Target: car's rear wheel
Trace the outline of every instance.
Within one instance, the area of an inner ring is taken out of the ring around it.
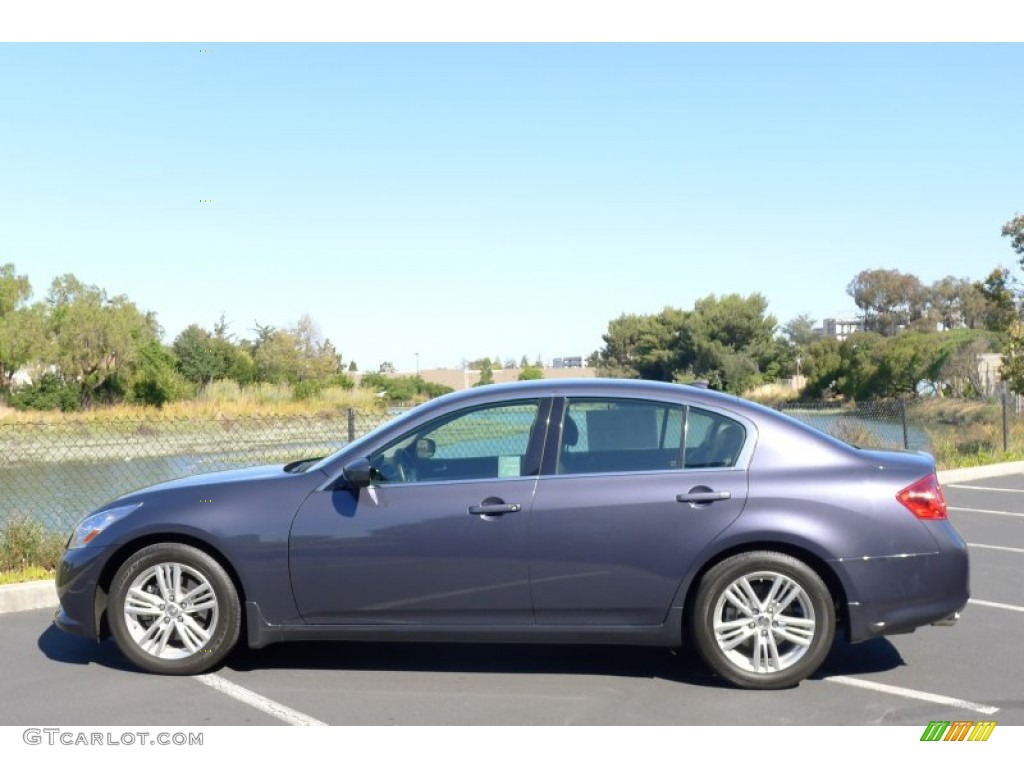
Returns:
[[[162,543],[143,548],[129,557],[116,574],[111,585],[108,612],[109,625],[118,647],[129,660],[146,671],[165,674],[188,675],[204,672],[220,663],[236,643],[240,632],[241,609],[237,592],[229,575],[213,557],[194,547],[178,543]]]
[[[695,601],[691,630],[701,656],[713,671],[742,688],[773,689],[792,687],[817,670],[830,650],[835,635],[835,610],[830,592],[818,574],[799,559],[778,552],[758,551],[738,554],[719,563],[709,570],[700,583]]]

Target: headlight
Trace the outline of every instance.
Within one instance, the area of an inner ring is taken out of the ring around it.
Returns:
[[[78,525],[68,544],[67,549],[74,549],[83,547],[90,543],[96,536],[115,522],[123,518],[135,510],[142,506],[142,502],[111,508],[88,516]]]

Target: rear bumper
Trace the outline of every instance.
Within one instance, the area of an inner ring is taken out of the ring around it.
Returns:
[[[835,566],[844,573],[843,579],[854,588],[850,590],[848,640],[858,642],[885,635],[905,633],[926,625],[952,626],[969,599],[969,568],[966,548],[946,550],[938,553],[839,561]]]

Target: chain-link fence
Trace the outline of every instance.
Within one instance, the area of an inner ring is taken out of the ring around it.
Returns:
[[[39,521],[53,531],[67,531],[85,513],[117,496],[145,486],[198,473],[327,455],[392,418],[393,414],[348,410],[333,416],[244,416],[209,419],[137,419],[24,423],[0,423],[0,527],[13,518],[28,517]],[[922,449],[935,455],[940,467],[997,460],[1009,454],[1024,455],[1024,421],[1020,397],[967,401],[948,398],[917,398],[848,404],[820,403],[789,403],[778,406],[785,413],[854,445],[865,447]],[[439,438],[436,449],[439,456],[451,448]]]
[[[863,402],[854,404],[824,403],[786,403],[776,406],[783,412],[818,429],[857,446],[877,448],[903,448],[933,453],[940,467],[984,462],[1024,451],[1024,404],[1019,396],[1010,395],[991,399],[969,399],[926,397]]]
[[[389,414],[348,410],[333,416],[253,416],[206,419],[138,419],[25,423],[0,423],[0,527],[11,518],[30,517],[57,531],[68,530],[87,512],[117,496],[145,486],[198,473],[323,456],[334,451],[393,417]]]

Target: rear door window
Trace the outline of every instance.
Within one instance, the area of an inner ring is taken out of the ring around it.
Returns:
[[[586,398],[569,400],[564,413],[556,472],[562,474],[672,470],[682,468],[682,440],[684,417],[684,406],[677,404],[643,400]]]

